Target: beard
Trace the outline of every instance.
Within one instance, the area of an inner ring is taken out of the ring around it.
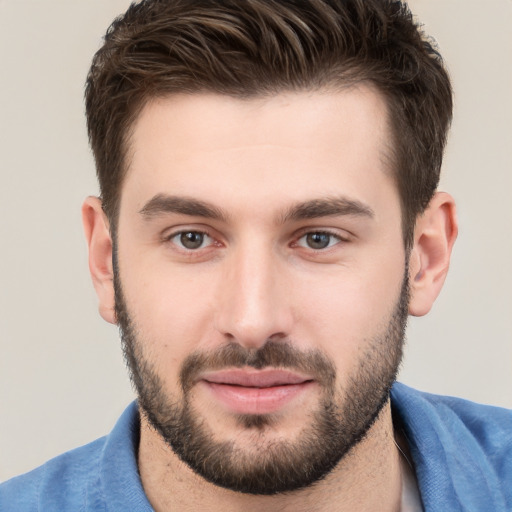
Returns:
[[[269,495],[297,490],[317,483],[332,471],[354,446],[363,440],[387,402],[401,362],[408,312],[409,292],[407,267],[400,295],[387,324],[377,336],[370,340],[362,340],[365,346],[360,355],[357,366],[342,386],[336,384],[336,367],[329,357],[319,350],[301,351],[289,340],[269,340],[259,349],[248,349],[235,342],[230,342],[213,351],[192,353],[183,362],[180,373],[181,397],[167,392],[153,362],[146,358],[143,350],[145,343],[131,317],[123,294],[118,272],[114,276],[117,319],[121,335],[123,350],[130,377],[138,396],[138,404],[150,424],[179,458],[197,474],[215,485],[238,492],[257,495]],[[253,434],[251,449],[237,446],[236,440],[218,440],[200,411],[194,407],[191,398],[197,375],[206,371],[241,367],[260,368],[284,368],[307,373],[318,383],[321,391],[317,406],[294,440],[272,439],[265,435],[268,430],[277,430],[279,420],[273,414],[241,414],[237,416],[238,427]]]

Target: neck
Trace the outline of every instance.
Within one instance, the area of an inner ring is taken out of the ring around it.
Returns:
[[[142,483],[147,496],[156,512],[164,512],[172,510],[189,511],[203,510],[229,512],[242,510],[261,511],[312,512],[335,511],[340,512],[353,511],[361,512],[378,510],[384,512],[395,512],[400,510],[402,484],[399,453],[395,444],[389,401],[364,439],[356,445],[324,479],[310,487],[286,494],[269,496],[256,496],[230,491],[211,484],[195,473],[179,459],[142,415],[141,420],[141,433],[138,460]]]

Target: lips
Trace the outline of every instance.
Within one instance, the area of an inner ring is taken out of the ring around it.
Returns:
[[[310,377],[292,371],[272,369],[259,370],[245,369],[232,369],[206,373],[201,376],[200,382],[206,387],[213,398],[231,412],[238,414],[266,414],[275,413],[297,399],[313,385],[313,381]]]
[[[265,388],[277,386],[281,386],[299,384],[312,379],[294,372],[283,370],[272,369],[264,370],[252,370],[234,369],[232,370],[226,370],[208,373],[202,376],[202,379],[208,382],[219,384],[223,384],[236,386]]]

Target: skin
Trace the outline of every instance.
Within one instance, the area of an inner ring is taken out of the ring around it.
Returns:
[[[385,329],[399,296],[407,257],[402,240],[400,202],[389,164],[389,131],[385,101],[371,86],[361,86],[336,92],[323,91],[281,94],[270,98],[243,100],[209,94],[169,97],[147,103],[135,124],[130,144],[129,167],[122,189],[118,230],[119,271],[127,304],[144,342],[144,357],[152,362],[168,393],[180,398],[178,379],[181,364],[191,352],[213,350],[230,341],[255,349],[270,339],[287,338],[302,350],[319,349],[336,365],[337,385],[343,390],[372,339]],[[207,483],[183,464],[142,415],[139,467],[144,488],[155,510],[352,510],[398,511],[401,492],[401,475],[388,402],[366,436],[323,481],[314,486],[285,495],[257,496],[235,493]],[[422,315],[428,312],[443,284],[457,230],[453,198],[439,192],[417,222],[410,259],[411,314]],[[87,198],[83,208],[84,225],[90,251],[90,267],[104,319],[115,324],[111,238],[99,198]],[[252,431],[241,427],[232,411],[202,385],[192,390],[194,408],[200,410],[217,439],[232,439],[247,452],[260,450]],[[296,438],[319,402],[319,389],[314,383],[278,410],[276,423],[264,432],[265,441]],[[148,215],[148,204],[157,196],[191,199],[205,203],[219,215],[211,216],[156,209]],[[334,198],[363,208],[358,214],[344,210],[308,219],[288,214],[303,203]],[[206,241],[199,250],[185,250],[176,234],[185,231],[207,232]],[[309,248],[306,233],[330,232],[329,247],[319,250]]]

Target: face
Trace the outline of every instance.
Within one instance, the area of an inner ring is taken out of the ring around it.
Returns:
[[[201,476],[218,485],[246,493],[269,494],[305,487],[322,478],[363,438],[385,404],[400,361],[407,310],[407,267],[401,229],[400,202],[389,165],[387,112],[384,100],[368,86],[332,93],[291,93],[263,99],[241,100],[213,95],[174,96],[147,104],[135,125],[130,145],[130,164],[122,190],[116,246],[116,310],[128,361],[144,415],[174,452]]]

